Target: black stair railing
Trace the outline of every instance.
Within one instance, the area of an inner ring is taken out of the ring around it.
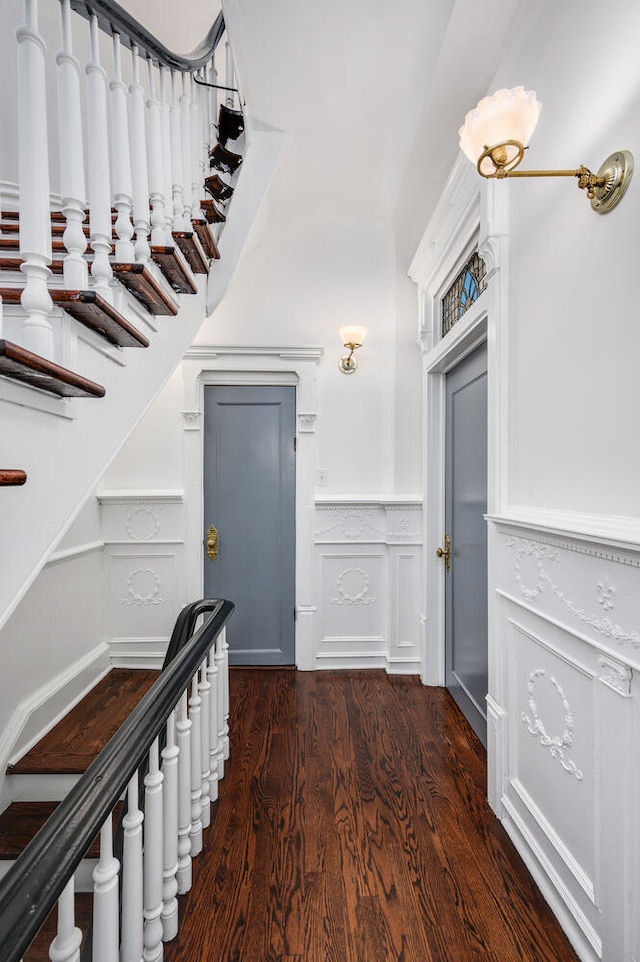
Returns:
[[[225,600],[194,602],[197,613],[194,617],[186,610],[179,615],[181,648],[131,714],[67,795],[0,882],[0,959],[4,962],[19,962],[82,860],[87,850],[127,787],[133,774],[143,766],[153,742],[164,730],[167,720],[232,614],[235,605]],[[185,627],[192,626],[199,615],[211,611],[210,618],[186,641]]]

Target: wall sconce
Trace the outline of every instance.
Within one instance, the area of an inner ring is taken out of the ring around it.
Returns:
[[[632,176],[634,163],[632,154],[626,150],[617,151],[609,156],[595,174],[583,165],[574,170],[514,170],[522,160],[530,138],[536,126],[542,105],[538,102],[534,91],[525,91],[522,86],[511,89],[503,89],[480,101],[476,108],[466,115],[464,124],[460,129],[460,146],[466,155],[477,167],[479,173],[486,178],[571,176],[577,178],[579,188],[585,189],[593,210],[605,214],[617,205],[626,191]]]
[[[349,354],[340,358],[338,362],[338,367],[343,374],[353,374],[357,368],[357,362],[353,352],[362,345],[367,333],[367,329],[363,326],[353,326],[346,326],[339,329],[339,335],[344,346],[349,349]]]

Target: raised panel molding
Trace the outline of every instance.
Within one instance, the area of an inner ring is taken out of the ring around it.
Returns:
[[[319,611],[316,655],[318,667],[382,667],[392,673],[418,673],[422,666],[420,643],[422,632],[420,597],[422,506],[417,500],[403,501],[364,500],[351,498],[333,502],[315,502],[315,549],[318,578]]]

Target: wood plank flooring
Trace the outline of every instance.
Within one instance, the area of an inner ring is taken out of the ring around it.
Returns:
[[[204,960],[238,962],[577,962],[575,955],[486,801],[486,759],[484,750],[445,690],[424,688],[417,678],[367,671],[301,673],[293,670],[231,669],[231,754],[202,855],[195,861],[193,890],[181,903],[181,928],[176,942],[165,944],[165,962]]]

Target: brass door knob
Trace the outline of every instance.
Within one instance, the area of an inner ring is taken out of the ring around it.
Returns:
[[[436,552],[437,557],[444,559],[445,566],[445,570],[449,571],[451,567],[451,542],[450,535],[446,532],[444,540],[444,548],[439,547]]]
[[[208,530],[205,545],[207,554],[211,562],[215,561],[218,556],[218,532],[215,526],[211,525]]]

